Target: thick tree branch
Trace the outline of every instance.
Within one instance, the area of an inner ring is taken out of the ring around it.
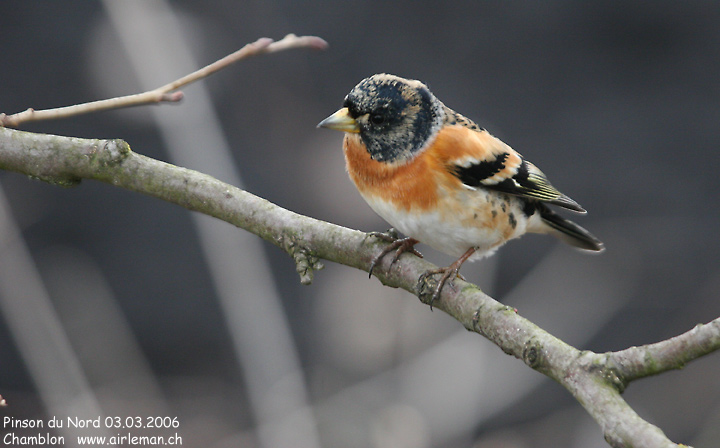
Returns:
[[[93,179],[133,191],[150,195],[223,220],[253,233],[283,249],[294,257],[307,283],[321,258],[366,271],[383,244],[363,233],[294,213],[208,175],[155,160],[135,153],[121,140],[92,140],[35,134],[0,127],[0,169],[18,172],[55,184],[69,186],[78,184],[81,179]],[[504,352],[523,360],[529,366],[556,380],[570,391],[601,426],[607,441],[614,447],[665,447],[676,446],[656,427],[641,419],[619,395],[630,380],[680,366],[697,357],[718,349],[718,320],[667,341],[614,353],[600,354],[580,351],[566,344],[517,314],[516,310],[498,303],[473,285],[458,279],[454,282],[455,288],[444,288],[440,300],[433,305],[450,314],[468,329],[484,336],[500,347]],[[417,283],[421,274],[435,266],[417,257],[404,255],[391,269],[386,259],[374,272],[383,284],[404,289],[416,295],[426,303],[434,285]]]

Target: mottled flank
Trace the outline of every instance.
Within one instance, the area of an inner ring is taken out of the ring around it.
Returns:
[[[515,229],[517,226],[517,221],[513,213],[509,213],[508,216],[509,223],[512,228]]]
[[[528,217],[532,216],[535,212],[536,208],[536,201],[532,201],[526,200],[528,201],[524,201],[524,205],[522,209],[523,214],[527,217]]]

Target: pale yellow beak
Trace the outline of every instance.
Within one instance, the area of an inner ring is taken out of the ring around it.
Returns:
[[[350,116],[348,108],[344,107],[339,110],[319,123],[316,127],[321,127],[351,133],[360,133],[360,128],[358,122]]]

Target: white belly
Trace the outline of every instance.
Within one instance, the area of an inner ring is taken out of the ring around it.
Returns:
[[[522,211],[519,202],[513,198],[505,206],[505,210],[501,210],[501,198],[493,192],[479,191],[466,191],[461,201],[451,201],[456,204],[469,204],[465,207],[446,207],[444,212],[429,212],[399,211],[389,203],[374,198],[364,197],[374,211],[400,232],[451,256],[458,257],[474,246],[478,251],[471,259],[479,259],[490,255],[504,243],[525,233],[528,220]],[[496,200],[491,203],[491,198]]]

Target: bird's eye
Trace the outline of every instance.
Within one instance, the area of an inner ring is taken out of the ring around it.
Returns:
[[[382,114],[376,113],[375,114],[371,114],[370,119],[371,122],[375,125],[380,125],[385,122],[385,118]]]

